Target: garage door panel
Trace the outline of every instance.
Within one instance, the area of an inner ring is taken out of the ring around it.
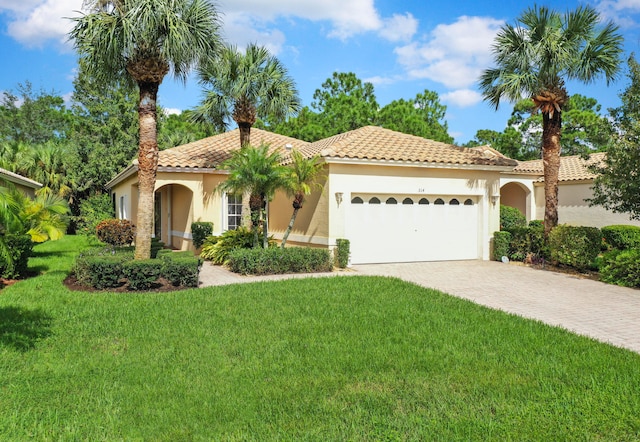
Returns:
[[[362,197],[364,204],[350,204],[347,219],[347,237],[351,243],[351,257],[353,263],[370,263],[476,259],[478,255],[478,205],[462,205],[467,198],[461,199],[461,205],[439,205],[433,204],[437,197],[427,197],[432,204],[416,204],[422,196],[412,197],[414,204],[402,204],[403,197],[394,196],[399,204],[384,204],[388,197],[379,197],[381,204],[368,204],[370,198]],[[447,202],[451,199],[443,199]]]

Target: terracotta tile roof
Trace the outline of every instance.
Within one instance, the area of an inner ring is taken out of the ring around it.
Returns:
[[[159,167],[194,168],[215,168],[229,157],[231,152],[239,148],[239,128],[231,131],[159,152]],[[291,145],[291,147],[300,150],[310,143],[255,128],[251,128],[251,145],[258,146],[263,143],[270,144],[270,151],[279,150],[284,157],[288,151],[286,145]]]
[[[475,148],[465,148],[443,143],[374,126],[368,126],[315,142],[303,149],[302,153],[308,156],[319,154],[323,157],[330,158],[359,159],[416,162],[466,165],[515,166],[517,162],[506,157],[488,146],[483,146]]]
[[[588,159],[584,159],[579,155],[561,157],[560,162],[559,181],[570,181],[589,180],[595,178],[596,175],[588,169],[588,166],[602,162],[606,154],[602,152],[590,154]],[[542,159],[539,160],[535,160],[519,162],[516,168],[512,171],[516,173],[542,175],[544,172]],[[543,181],[542,176],[537,180]]]

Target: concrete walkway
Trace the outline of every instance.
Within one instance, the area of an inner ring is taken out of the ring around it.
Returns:
[[[479,304],[565,328],[573,332],[640,353],[640,290],[630,289],[559,273],[533,269],[525,266],[487,261],[453,261],[445,262],[357,265],[346,271],[327,274],[301,275],[274,275],[259,277],[240,276],[227,271],[223,268],[206,263],[201,273],[201,285],[205,286],[300,277],[344,275],[375,275],[396,277],[429,288],[434,288],[458,297],[470,300]]]

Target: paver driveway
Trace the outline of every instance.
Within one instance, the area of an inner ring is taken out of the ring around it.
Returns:
[[[538,270],[523,266],[489,261],[451,261],[415,263],[357,265],[352,267],[351,271],[337,274],[393,276],[425,287],[434,288],[458,297],[467,299],[486,306],[534,319],[631,350],[640,353],[640,290],[625,288],[555,272]],[[206,263],[201,274],[202,286],[310,276],[306,275],[275,275],[263,277],[250,277],[233,274],[220,267]],[[329,276],[334,274],[317,274],[312,276]]]

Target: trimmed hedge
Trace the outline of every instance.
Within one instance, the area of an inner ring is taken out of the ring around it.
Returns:
[[[612,248],[620,250],[625,250],[635,248],[640,248],[640,227],[629,225],[613,225],[609,226],[606,226],[601,229],[602,235],[606,244]]]
[[[272,248],[238,249],[230,252],[227,264],[232,272],[243,274],[259,275],[293,273],[328,272],[332,270],[332,264],[331,255],[328,249],[321,249],[301,247],[279,248]]]
[[[11,262],[8,262],[1,258],[0,259],[0,277],[8,279],[14,279],[24,276],[28,270],[28,258],[32,255],[33,245],[33,241],[29,235],[7,235],[5,238],[5,244],[11,256]]]
[[[350,251],[350,241],[347,239],[336,239],[335,259],[338,267],[341,268],[345,268],[348,266]]]
[[[92,287],[96,289],[105,289],[121,287],[126,284],[129,290],[148,290],[158,283],[160,278],[165,278],[175,286],[186,287],[197,287],[201,263],[200,259],[195,257],[192,252],[174,252],[162,249],[161,259],[134,260],[133,247],[115,248],[93,249],[83,252],[76,260],[73,270],[74,275],[80,284]]]
[[[196,249],[201,247],[207,237],[212,235],[213,229],[213,222],[193,222],[191,225],[191,229],[193,244]]]
[[[134,290],[148,290],[157,282],[162,272],[162,269],[164,264],[162,260],[154,259],[149,259],[147,260],[133,260],[124,263],[122,267],[124,277],[127,279],[129,289]]]
[[[579,270],[586,270],[594,267],[595,260],[601,250],[602,236],[600,229],[593,227],[558,225],[550,231],[548,240],[551,258],[559,263],[571,266]]]
[[[501,261],[503,256],[510,258],[510,253],[511,233],[507,231],[498,231],[494,233],[494,243],[493,258],[497,261]]]
[[[163,277],[170,281],[174,286],[193,287],[198,287],[199,281],[199,274],[202,262],[201,260],[193,256],[189,257],[183,255],[181,256],[171,257],[167,259],[164,259],[164,264],[162,270]]]

